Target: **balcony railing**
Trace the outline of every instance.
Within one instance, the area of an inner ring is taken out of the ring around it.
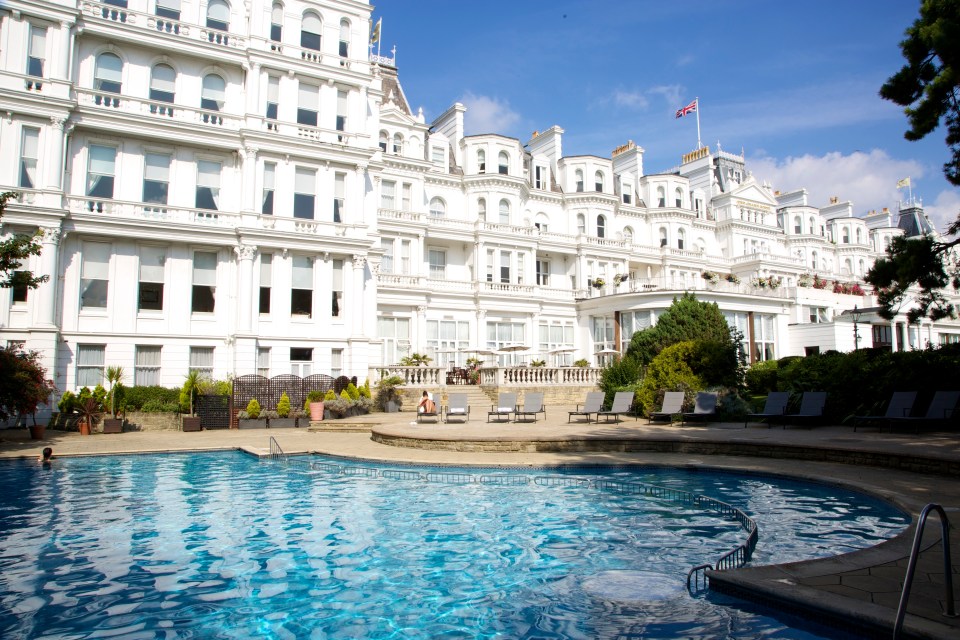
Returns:
[[[180,39],[212,44],[235,50],[242,50],[247,48],[247,38],[233,33],[191,24],[112,5],[88,1],[81,3],[81,12],[94,23],[102,21],[134,26]]]
[[[589,367],[489,367],[480,369],[479,385],[505,387],[538,387],[550,385],[579,386],[592,386],[599,382],[602,369]],[[446,382],[446,367],[408,367],[396,365],[369,367],[369,378],[372,384],[386,377],[397,376],[404,380],[404,386],[411,386],[419,388],[433,388],[444,386]]]
[[[108,109],[114,112],[123,112],[152,117],[164,122],[174,122],[239,131],[243,124],[243,117],[216,111],[205,110],[184,105],[149,100],[127,95],[110,93],[77,87],[76,91],[78,106],[94,109]]]
[[[162,205],[130,202],[88,197],[68,196],[67,201],[68,209],[73,213],[81,214],[90,213],[103,214],[110,217],[121,218],[134,218],[177,223],[200,224],[207,226],[230,227],[239,226],[242,217],[237,213]]]

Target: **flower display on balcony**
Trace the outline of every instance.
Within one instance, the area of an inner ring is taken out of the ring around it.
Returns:
[[[738,284],[742,281],[741,280],[737,275],[731,273],[726,275],[725,280],[730,283],[734,284]]]
[[[709,271],[705,271],[700,275],[704,280],[711,284],[716,284],[719,280],[719,274]]]
[[[813,289],[825,289],[827,285],[827,281],[823,279],[820,279],[818,275],[814,274],[812,285]]]
[[[836,293],[861,296],[866,295],[866,293],[859,283],[855,283],[849,284],[836,281],[833,287],[833,292]]]
[[[614,277],[614,285],[618,285],[627,280],[629,276],[629,274],[625,273],[623,274],[616,274]]]
[[[767,276],[769,277],[759,277],[755,278],[750,282],[753,287],[764,289],[764,288],[775,289],[779,288],[782,285],[783,277]]]
[[[813,281],[809,273],[802,273],[798,278],[798,286],[806,288],[812,286]]]
[[[593,281],[593,286],[598,289],[599,289],[605,286],[606,284],[605,280],[602,278],[598,278]]]

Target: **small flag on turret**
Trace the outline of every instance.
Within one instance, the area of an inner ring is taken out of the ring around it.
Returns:
[[[896,188],[900,188],[909,187],[911,186],[911,181],[910,176],[906,178],[902,179],[897,182]]]
[[[377,43],[380,38],[381,26],[382,18],[380,18],[375,25],[372,32],[370,42],[373,43]]]

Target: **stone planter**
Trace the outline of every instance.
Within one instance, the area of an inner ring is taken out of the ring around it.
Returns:
[[[296,418],[270,418],[268,421],[268,428],[296,428]]]
[[[182,424],[182,430],[185,432],[197,432],[201,431],[201,425],[200,418],[196,416],[184,416],[181,418]]]
[[[259,418],[257,419],[242,419],[238,420],[238,429],[260,429],[267,428],[267,423],[266,419]]]

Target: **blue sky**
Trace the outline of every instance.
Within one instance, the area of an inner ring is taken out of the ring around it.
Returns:
[[[897,192],[896,181],[907,176],[934,223],[942,230],[960,212],[960,191],[944,179],[941,166],[949,158],[942,127],[918,143],[903,139],[907,123],[900,107],[878,97],[879,88],[903,63],[899,44],[907,27],[918,17],[919,3],[908,0],[705,1],[615,0],[501,1],[383,0],[374,3],[373,20],[383,18],[381,54],[387,56],[395,45],[400,80],[413,109],[423,108],[428,123],[456,101],[467,105],[466,133],[494,132],[528,141],[531,133],[557,124],[565,130],[563,155],[593,154],[608,157],[613,149],[631,139],[645,149],[645,173],[658,173],[677,167],[682,154],[697,148],[696,116],[675,119],[675,111],[699,96],[701,141],[715,151],[718,140],[725,151],[745,153],[749,169],[757,179],[783,191],[805,187],[812,205],[823,206],[831,196],[853,201],[855,216],[887,206],[894,210],[907,191]]]

